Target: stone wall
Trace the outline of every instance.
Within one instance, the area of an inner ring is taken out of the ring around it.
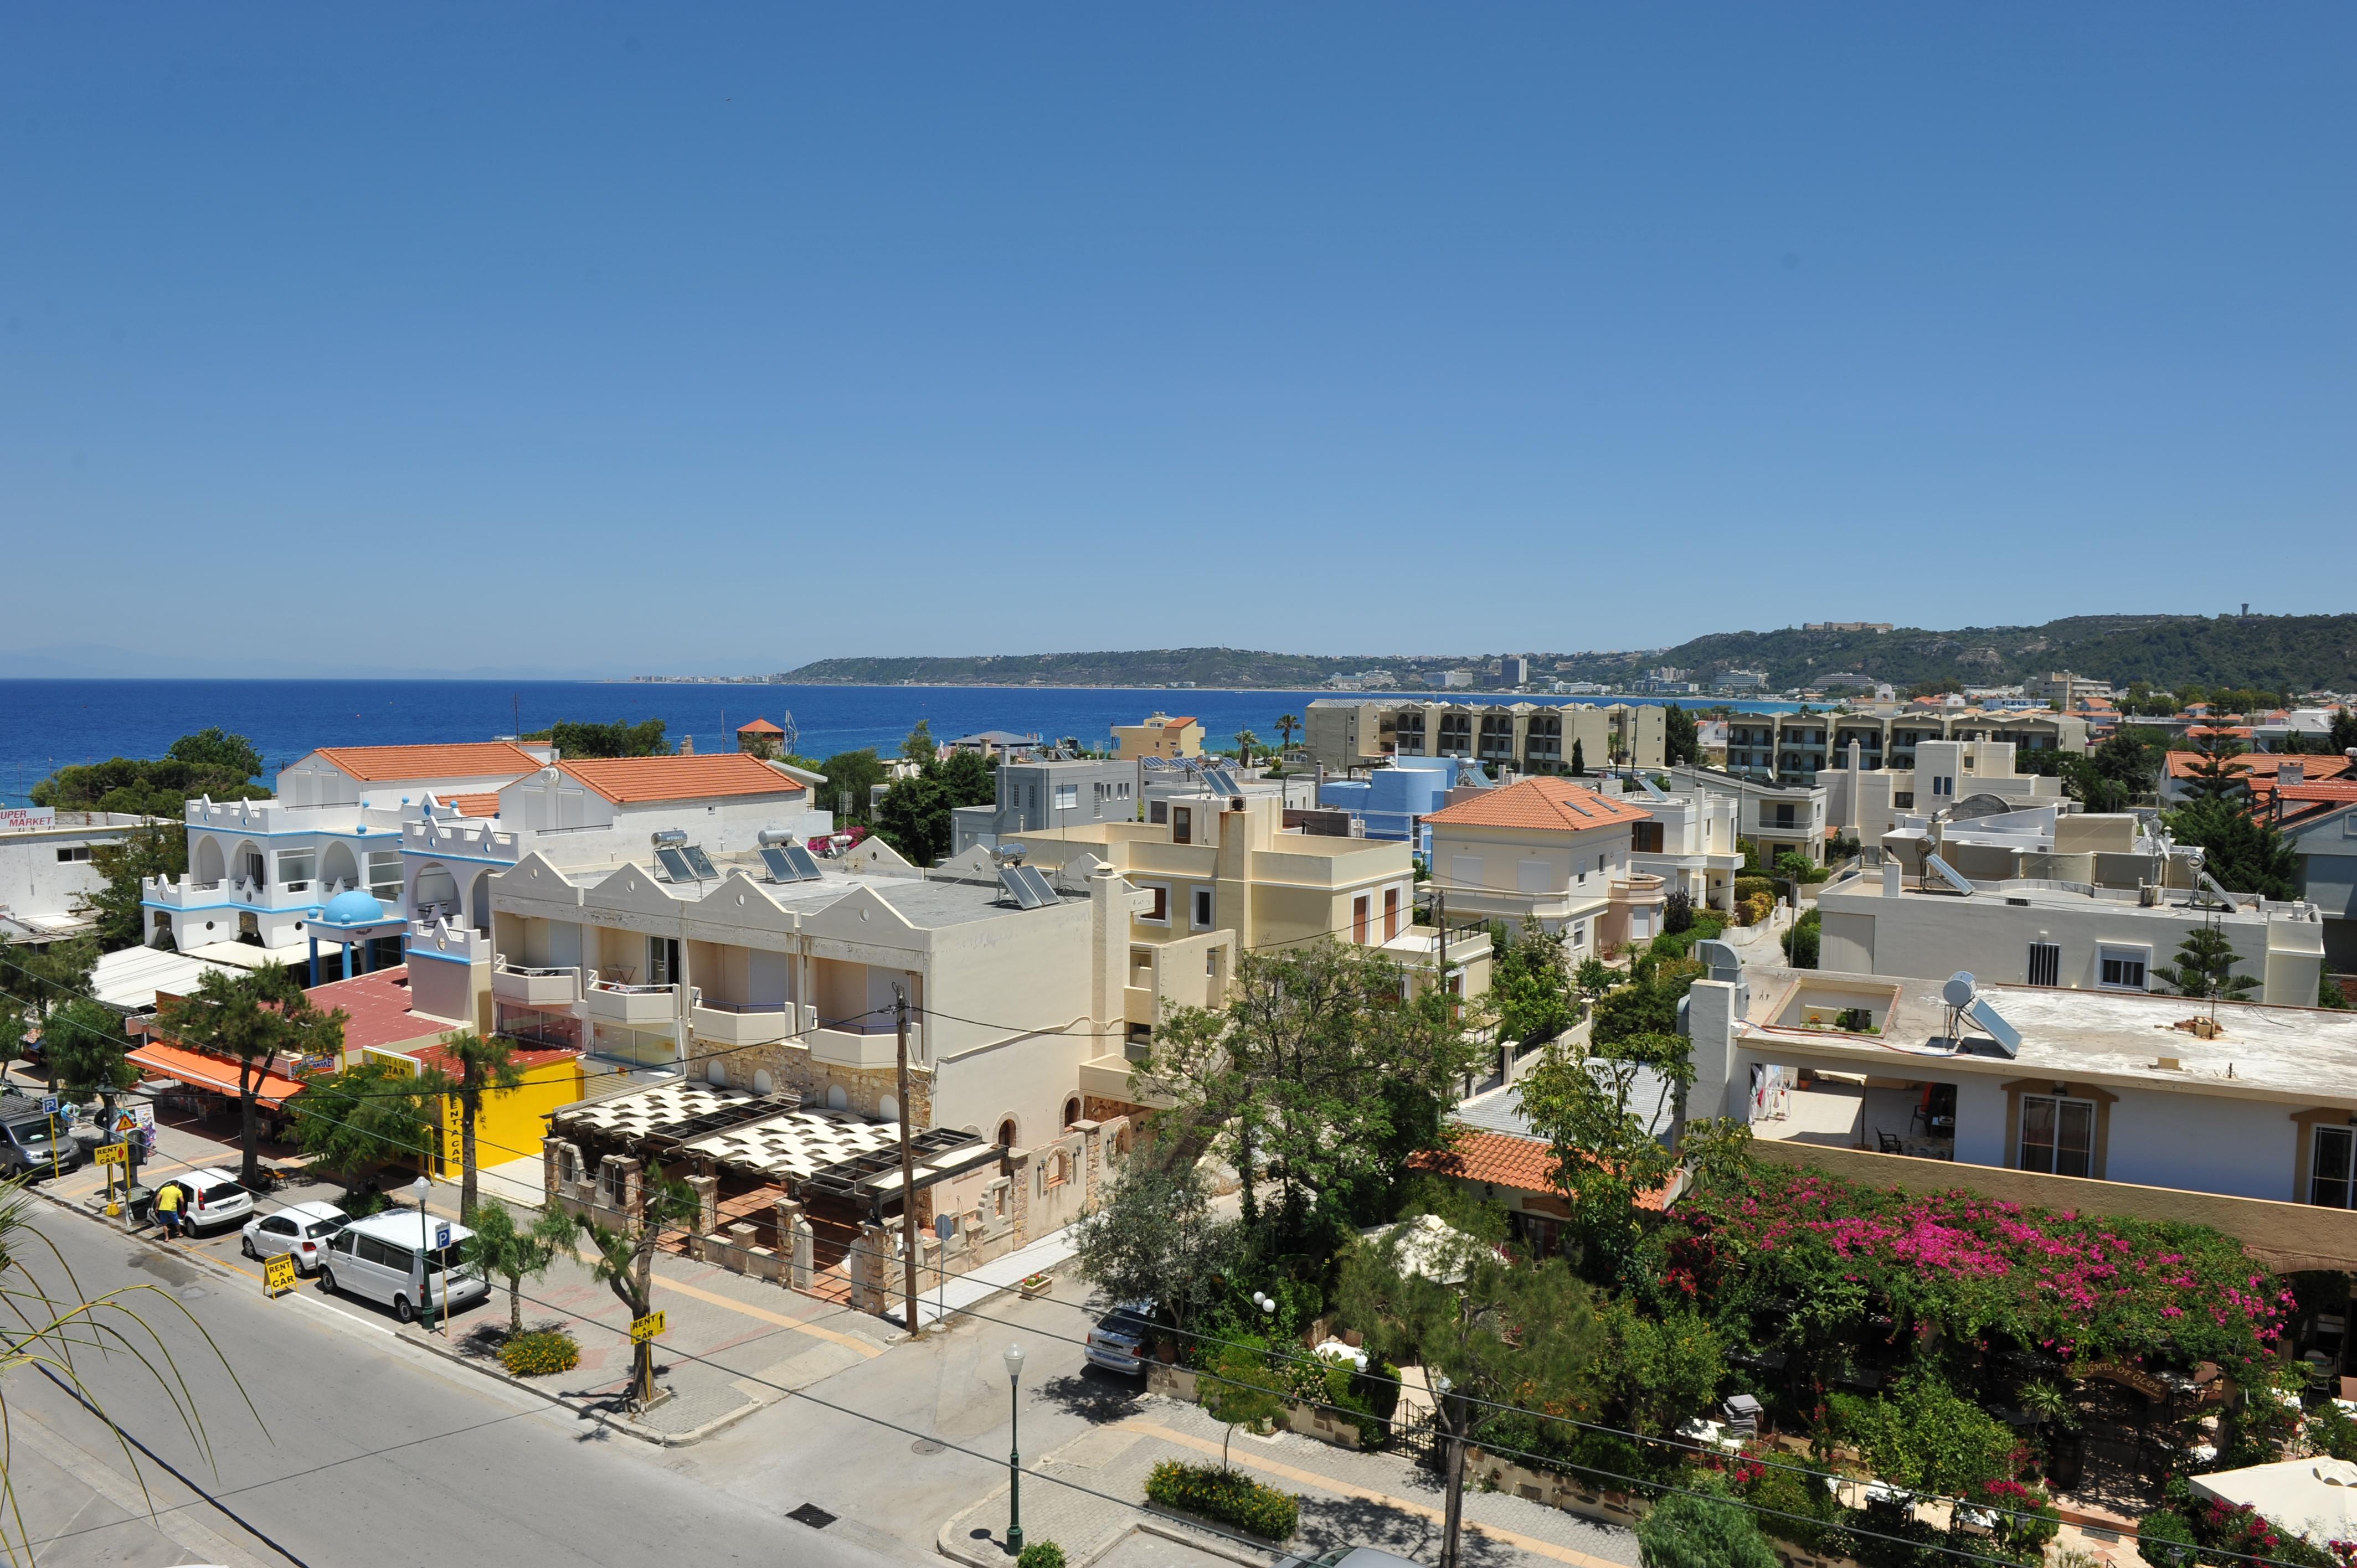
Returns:
[[[805,1106],[814,1109],[830,1108],[830,1090],[841,1090],[844,1102],[839,1108],[873,1119],[881,1118],[884,1100],[898,1097],[897,1067],[857,1069],[814,1060],[807,1045],[788,1039],[757,1047],[731,1047],[727,1055],[711,1058],[724,1068],[729,1086],[750,1092],[758,1090],[757,1075],[767,1073],[772,1091],[789,1089],[800,1094]],[[909,1125],[917,1130],[932,1126],[932,1069],[912,1063],[909,1071]]]

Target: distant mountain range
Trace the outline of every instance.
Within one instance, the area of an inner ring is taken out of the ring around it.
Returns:
[[[1759,670],[1775,691],[1818,683],[1834,674],[1861,675],[1903,687],[1928,682],[2007,684],[2063,670],[2126,685],[2138,680],[2170,689],[2186,683],[2287,691],[2357,689],[2357,615],[2309,617],[2079,616],[2035,626],[1840,632],[1787,629],[1715,633],[1664,649],[1611,653],[1533,653],[1532,678],[1621,684],[1654,667],[1672,666],[1706,683],[1724,670]],[[1496,655],[1370,654],[1319,656],[1222,648],[955,657],[833,658],[806,664],[781,678],[791,683],[1148,687],[1187,685],[1215,689],[1310,689],[1336,675],[1388,669],[1405,685],[1420,684],[1424,672],[1466,668],[1480,685],[1498,683],[1489,671]]]

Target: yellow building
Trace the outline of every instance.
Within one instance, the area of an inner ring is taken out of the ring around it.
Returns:
[[[524,1158],[539,1159],[549,1112],[583,1100],[591,1090],[579,1051],[517,1046],[512,1058],[523,1080],[514,1089],[489,1090],[483,1095],[476,1128],[478,1168],[482,1170]],[[439,1096],[434,1117],[440,1131],[432,1175],[456,1180],[462,1175],[462,1112],[457,1095]],[[362,1054],[415,1077],[422,1068],[435,1068],[456,1079],[460,1066],[436,1042],[400,1051],[371,1047]]]
[[[1197,757],[1202,755],[1203,730],[1199,721],[1191,716],[1174,717],[1157,713],[1139,725],[1113,726],[1118,758],[1127,761],[1150,757]]]
[[[1404,966],[1418,990],[1436,983],[1438,931],[1415,920],[1413,856],[1406,842],[1318,835],[1283,827],[1282,804],[1273,798],[1206,794],[1150,802],[1148,822],[1111,822],[1023,834],[1028,859],[1050,872],[1085,857],[1111,865],[1134,888],[1125,993],[1127,1049],[1103,1055],[1082,1068],[1082,1092],[1112,1102],[1125,1100],[1130,1062],[1149,1047],[1154,1024],[1168,1005],[1220,1005],[1240,954],[1330,939],[1376,949]],[[1453,921],[1446,953],[1448,990],[1473,998],[1488,991],[1491,956],[1487,930]]]

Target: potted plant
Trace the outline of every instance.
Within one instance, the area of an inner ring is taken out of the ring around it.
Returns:
[[[1051,1274],[1043,1272],[1031,1274],[1018,1283],[1018,1292],[1024,1300],[1035,1299],[1047,1294],[1051,1290],[1054,1282]]]

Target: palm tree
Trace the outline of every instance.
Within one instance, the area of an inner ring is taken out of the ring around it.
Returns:
[[[511,1335],[522,1334],[521,1285],[525,1279],[542,1277],[561,1253],[572,1251],[575,1222],[569,1214],[553,1209],[543,1213],[530,1228],[520,1228],[505,1204],[495,1201],[479,1206],[471,1216],[472,1230],[461,1247],[467,1262],[481,1271],[486,1277],[504,1277],[510,1293]]]
[[[1241,763],[1246,767],[1250,766],[1254,749],[1259,746],[1259,736],[1251,729],[1240,729],[1235,736]]]
[[[1274,725],[1280,736],[1280,750],[1290,750],[1293,736],[1305,728],[1303,719],[1299,715],[1288,713],[1279,714]]]
[[[515,1043],[510,1038],[495,1035],[486,1039],[469,1029],[445,1037],[440,1047],[460,1069],[450,1082],[460,1106],[462,1180],[460,1200],[462,1219],[470,1222],[478,1203],[477,1126],[484,1091],[489,1089],[513,1089],[522,1083],[522,1071],[513,1059]]]

